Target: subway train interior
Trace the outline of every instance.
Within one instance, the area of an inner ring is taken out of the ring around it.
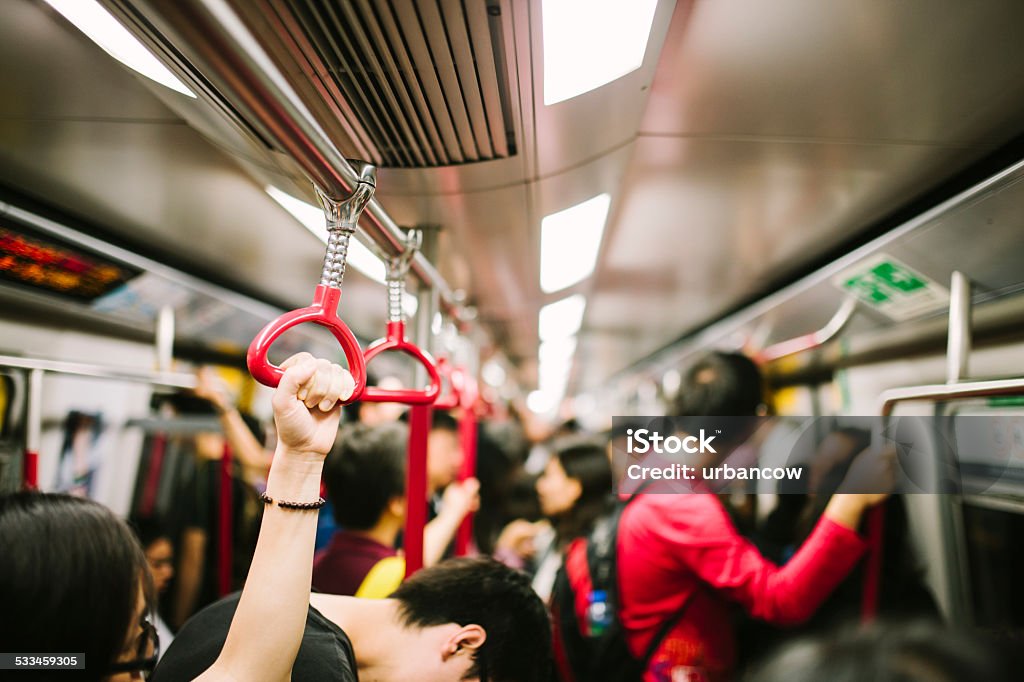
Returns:
[[[4,0],[0,15],[0,601],[1,679],[135,679],[620,680],[667,681],[859,679],[902,680],[1011,679],[1024,639],[1024,4],[1017,0],[775,0]],[[801,429],[811,481],[799,488],[754,480],[709,490],[701,480],[663,491],[655,480],[629,488],[633,470],[648,472],[622,429],[673,417],[673,434],[692,429],[701,452],[664,461],[767,461],[771,433]],[[120,591],[95,576],[122,555],[145,559]],[[907,450],[931,474],[908,482],[892,472]],[[814,472],[824,460],[848,475],[827,491]],[[535,589],[494,594],[487,570]],[[399,614],[374,634],[365,624],[395,603]],[[888,428],[897,421],[919,429],[910,446]],[[315,653],[315,624],[340,648]],[[393,583],[382,582],[388,558],[400,560]],[[341,428],[321,445],[310,428]],[[397,461],[386,452],[396,432],[404,449]],[[105,646],[96,632],[121,632]]]

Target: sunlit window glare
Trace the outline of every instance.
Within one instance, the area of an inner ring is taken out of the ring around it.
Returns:
[[[577,96],[615,80],[639,68],[643,62],[658,0],[542,0],[542,15],[544,79],[544,105],[551,105]]]
[[[544,217],[541,226],[541,244],[540,287],[546,293],[555,292],[578,283],[592,274],[595,268],[610,204],[610,194],[604,193],[566,209]]]
[[[320,208],[292,196],[272,186],[267,186],[264,191],[320,240],[326,243],[328,239],[325,216]],[[384,263],[365,246],[356,239],[352,239],[349,243],[347,263],[367,277],[381,284],[386,283],[386,271]],[[409,301],[415,299],[411,296],[405,296],[406,314],[411,316],[415,311],[409,312]]]
[[[110,55],[133,70],[150,79],[182,94],[195,98],[195,94],[176,77],[137,39],[105,9],[93,0],[45,0],[48,4],[72,23],[88,37]]]

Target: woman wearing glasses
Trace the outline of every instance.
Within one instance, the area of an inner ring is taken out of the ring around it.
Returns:
[[[60,679],[103,680],[118,682],[141,678],[155,666],[158,647],[156,633],[148,618],[154,592],[147,561],[130,528],[99,503],[65,495],[24,492],[0,498],[0,639],[0,651],[7,653],[43,654],[54,657],[84,659],[85,669],[51,671],[51,675]],[[5,670],[0,675],[5,679],[40,679],[40,671]]]

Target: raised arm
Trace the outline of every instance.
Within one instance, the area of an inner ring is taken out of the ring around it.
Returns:
[[[272,399],[278,435],[278,445],[268,478],[267,495],[275,501],[266,507],[252,564],[223,648],[215,663],[197,679],[204,680],[287,680],[300,645],[307,617],[317,516],[317,511],[288,509],[278,506],[277,501],[305,503],[318,501],[323,462],[336,437],[340,413],[338,401],[349,396],[354,386],[351,376],[339,366],[301,352],[281,365],[286,371]]]
[[[225,435],[237,460],[241,463],[247,479],[253,482],[264,479],[267,475],[271,460],[270,454],[256,438],[229,397],[222,383],[210,367],[203,367],[197,374],[196,395],[209,401],[216,408]]]
[[[442,559],[447,548],[453,540],[460,525],[465,517],[479,508],[479,482],[474,477],[463,481],[455,482],[448,485],[443,495],[439,514],[425,526],[424,535],[423,563],[425,567],[433,566]]]

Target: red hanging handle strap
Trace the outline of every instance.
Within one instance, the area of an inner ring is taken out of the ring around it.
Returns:
[[[405,339],[405,324],[401,321],[389,321],[387,327],[386,336],[372,343],[365,351],[364,361],[367,365],[372,359],[384,352],[395,351],[404,353],[414,358],[426,370],[430,385],[424,389],[385,389],[377,387],[367,387],[360,398],[367,402],[392,402],[410,405],[433,405],[440,392],[441,381],[433,359],[427,352]]]
[[[325,214],[328,237],[321,277],[310,306],[286,313],[266,325],[251,343],[247,353],[247,365],[254,378],[264,385],[277,388],[283,375],[283,370],[269,361],[267,355],[274,342],[288,329],[308,322],[326,327],[339,342],[346,358],[355,385],[353,393],[343,404],[357,401],[365,388],[366,375],[362,352],[354,335],[339,317],[337,313],[351,236],[355,233],[360,215],[375,193],[376,169],[373,165],[354,160],[352,164],[358,174],[358,180],[347,198],[339,200],[329,196],[316,186],[316,193]]]
[[[449,410],[459,406],[461,401],[459,393],[459,388],[454,377],[456,371],[448,360],[443,356],[437,359],[436,365],[439,375],[443,381],[447,381],[449,390],[443,395],[439,395],[434,404],[435,409]]]
[[[304,323],[316,324],[327,328],[338,341],[345,355],[355,386],[353,393],[344,404],[358,400],[366,386],[366,371],[362,351],[354,335],[336,313],[341,294],[341,289],[320,284],[316,288],[312,305],[286,313],[266,325],[253,340],[247,352],[247,365],[252,376],[263,385],[277,387],[283,375],[283,370],[269,361],[267,355],[271,346],[287,330]]]

